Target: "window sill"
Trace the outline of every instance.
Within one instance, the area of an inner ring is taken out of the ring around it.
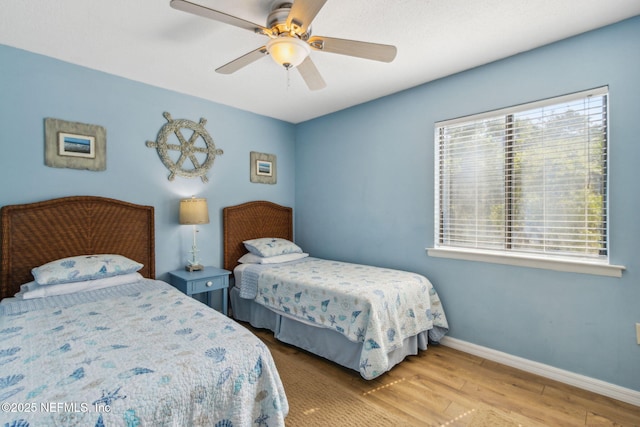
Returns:
[[[620,265],[615,265],[593,262],[594,263],[567,259],[550,259],[533,255],[509,254],[498,254],[480,250],[441,248],[427,248],[428,255],[434,257],[484,262],[527,267],[586,274],[614,277],[621,277],[623,272],[626,268]]]

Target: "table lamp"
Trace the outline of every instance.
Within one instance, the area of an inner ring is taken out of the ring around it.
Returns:
[[[194,196],[188,199],[183,199],[180,201],[179,218],[179,224],[193,225],[193,243],[191,252],[192,256],[185,268],[188,271],[194,271],[201,270],[204,268],[198,260],[198,252],[196,240],[197,226],[199,224],[209,224],[209,218],[207,202],[205,198],[197,198]]]

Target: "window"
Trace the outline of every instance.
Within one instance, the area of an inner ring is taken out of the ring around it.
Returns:
[[[492,112],[436,123],[436,219],[435,248],[544,260],[558,260],[608,264],[607,201],[608,114],[607,87]]]

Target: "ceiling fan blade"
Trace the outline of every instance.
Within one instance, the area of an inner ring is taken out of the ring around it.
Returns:
[[[325,88],[326,84],[324,80],[320,74],[317,68],[309,56],[300,64],[296,67],[310,90],[317,90]]]
[[[350,40],[319,36],[314,36],[309,39],[309,44],[313,49],[326,52],[339,54],[357,57],[384,62],[392,62],[396,55],[397,51],[396,46]]]
[[[317,14],[324,5],[327,0],[295,0],[292,6],[287,19],[287,24],[291,29],[292,24],[302,28],[303,32],[307,32],[307,29],[310,27],[311,23]]]
[[[218,73],[225,74],[231,74],[248,65],[263,57],[268,54],[266,47],[263,46],[242,56],[214,70]]]
[[[263,34],[270,33],[270,31],[264,27],[259,25],[225,13],[212,9],[184,0],[171,0],[170,5],[172,8],[197,15],[218,21],[254,32]]]

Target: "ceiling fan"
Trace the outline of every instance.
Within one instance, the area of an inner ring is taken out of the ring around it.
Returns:
[[[392,62],[397,52],[396,46],[320,36],[311,36],[311,23],[327,0],[296,0],[292,2],[276,1],[267,18],[265,27],[228,14],[185,0],[171,0],[169,4],[172,8],[208,18],[254,32],[269,37],[269,41],[264,45],[214,70],[222,74],[231,74],[269,54],[275,61],[286,69],[297,68],[310,90],[318,90],[327,86],[309,55],[312,50],[328,52],[384,62]]]

